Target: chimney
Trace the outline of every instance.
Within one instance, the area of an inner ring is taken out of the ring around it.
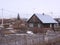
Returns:
[[[44,13],[41,14],[44,15]]]

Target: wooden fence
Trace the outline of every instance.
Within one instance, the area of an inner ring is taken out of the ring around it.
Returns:
[[[22,34],[16,35],[12,34],[14,35],[8,35],[0,36],[0,45],[48,45],[49,41],[48,40],[48,44],[45,40],[45,35],[41,35],[33,34],[34,35],[28,34]],[[52,43],[49,44],[53,43],[51,42],[52,41],[53,41],[57,42],[55,40],[56,38],[56,36],[53,40],[51,38],[51,40],[50,42]],[[52,37],[52,36],[51,35],[51,37]],[[60,38],[59,37],[59,39],[60,39]]]

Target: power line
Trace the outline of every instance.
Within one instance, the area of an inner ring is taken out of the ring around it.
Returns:
[[[4,11],[6,12],[18,14],[17,12],[8,10],[4,9],[3,10]],[[2,12],[2,9],[0,9],[1,10]]]
[[[0,13],[1,17],[0,15],[1,18],[8,17],[6,18],[11,17],[15,17],[18,13],[13,11],[7,10],[2,8],[1,10],[0,8]]]
[[[4,11],[10,12],[12,13],[16,13],[18,12],[8,10],[4,9]]]

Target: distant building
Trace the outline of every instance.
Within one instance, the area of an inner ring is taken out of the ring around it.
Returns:
[[[60,31],[60,18],[53,18],[59,23],[55,24],[55,29],[56,31]]]
[[[42,14],[34,14],[28,19],[27,23],[28,23],[29,30],[34,31],[32,32],[36,33],[40,32],[38,33],[42,32],[41,33],[46,31],[47,30],[54,30],[54,24],[56,24],[58,22],[53,19],[53,18],[48,15]]]
[[[16,21],[15,17],[14,19],[3,19],[3,24],[4,28],[7,28]],[[2,23],[2,19],[0,19],[0,26]]]
[[[59,23],[55,26],[60,26],[60,18],[53,18]]]

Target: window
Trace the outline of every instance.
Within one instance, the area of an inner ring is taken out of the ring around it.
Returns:
[[[52,24],[50,24],[50,27],[52,27]]]
[[[38,24],[38,27],[40,27],[40,24]]]
[[[33,24],[31,23],[30,22],[29,27],[33,27]]]

